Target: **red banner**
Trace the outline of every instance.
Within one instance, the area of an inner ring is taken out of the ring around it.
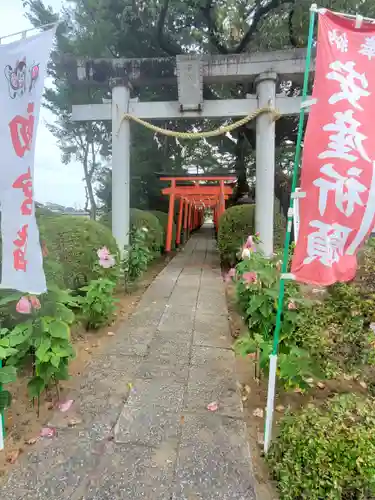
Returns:
[[[354,278],[357,266],[356,253],[374,227],[375,202],[375,26],[364,22],[359,28],[354,27],[356,22],[326,11],[319,15],[319,24],[315,78],[312,98],[317,100],[311,107],[304,142],[301,177],[301,192],[306,195],[299,200],[300,212],[300,229],[292,264],[292,272],[298,281],[320,285],[329,285],[339,281],[348,281]]]

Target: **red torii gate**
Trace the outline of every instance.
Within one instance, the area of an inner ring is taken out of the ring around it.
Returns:
[[[181,237],[182,223],[184,220],[184,232],[187,233],[198,227],[203,223],[204,209],[208,207],[213,208],[214,214],[214,223],[216,227],[220,216],[225,210],[225,200],[233,193],[233,187],[224,183],[229,182],[234,183],[237,177],[231,176],[199,176],[172,176],[160,177],[160,180],[167,181],[171,183],[170,187],[164,188],[161,193],[169,196],[169,207],[165,251],[170,253],[172,246],[172,234],[175,200],[180,199],[177,227],[176,245],[181,244]],[[190,185],[182,185],[178,186],[176,182],[190,182]],[[202,182],[218,182],[218,185],[208,184],[199,184]]]

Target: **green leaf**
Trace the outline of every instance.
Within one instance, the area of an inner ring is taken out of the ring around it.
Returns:
[[[7,349],[4,349],[6,348],[0,346],[0,359],[3,360],[7,357]]]
[[[67,307],[63,304],[56,304],[56,317],[57,317],[68,324],[72,324],[74,322],[75,316],[73,312]]]
[[[1,347],[0,348],[0,359],[4,360],[15,354],[17,354],[18,350],[10,347],[5,348]]]
[[[5,366],[1,368],[0,369],[0,384],[5,384],[9,383],[14,382],[17,380],[17,369],[13,366]]]
[[[0,412],[4,411],[5,410],[11,406],[12,398],[12,396],[10,392],[8,391],[0,391]]]
[[[55,320],[50,323],[49,328],[50,335],[55,338],[59,338],[63,339],[68,340],[70,336],[70,330],[68,324],[64,322],[59,320]]]
[[[42,341],[35,353],[36,357],[40,360],[43,361],[45,357],[46,353],[47,353],[51,346],[51,339],[48,337],[44,337],[42,340]]]
[[[12,302],[19,301],[23,295],[22,293],[14,293],[5,297],[0,300],[0,307],[8,304]]]
[[[56,371],[54,375],[57,380],[69,380],[70,376],[69,378],[68,366],[66,362],[62,360],[58,371]]]
[[[39,397],[46,385],[42,377],[36,376],[31,379],[28,384],[28,392],[30,397],[33,398]]]
[[[71,344],[68,342],[60,343],[62,342],[53,342],[52,347],[52,352],[57,356],[61,358],[70,357],[74,357],[75,352]]]
[[[23,343],[24,342],[31,336],[32,332],[32,324],[33,323],[29,322],[22,325],[19,325],[15,327],[8,337],[10,347],[15,347]]]
[[[56,368],[59,368],[60,360],[61,359],[60,357],[56,355],[52,355],[50,361],[52,365]]]

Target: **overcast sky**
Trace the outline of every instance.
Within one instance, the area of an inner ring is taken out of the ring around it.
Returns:
[[[35,173],[35,200],[44,203],[48,201],[67,206],[84,207],[85,199],[84,183],[82,181],[83,174],[81,165],[73,162],[69,165],[62,165],[60,151],[52,134],[46,129],[45,122],[52,123],[54,120],[54,115],[42,108],[39,125],[36,144]],[[31,24],[25,18],[21,0],[0,0],[0,37],[30,28]],[[63,0],[47,0],[44,2],[50,5],[56,10],[60,10]],[[3,42],[14,41],[10,39]]]

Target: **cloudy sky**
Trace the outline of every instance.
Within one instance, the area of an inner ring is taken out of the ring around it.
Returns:
[[[48,201],[63,205],[83,208],[85,201],[82,167],[76,162],[69,165],[62,165],[60,158],[60,152],[55,139],[46,128],[45,123],[53,123],[54,119],[53,115],[46,110],[42,109],[36,143],[35,174],[35,200],[44,203]],[[0,37],[33,27],[24,16],[24,10],[22,6],[22,0],[0,0]],[[56,10],[60,10],[63,0],[45,0],[50,5]],[[2,42],[14,41],[14,39],[6,39]]]

